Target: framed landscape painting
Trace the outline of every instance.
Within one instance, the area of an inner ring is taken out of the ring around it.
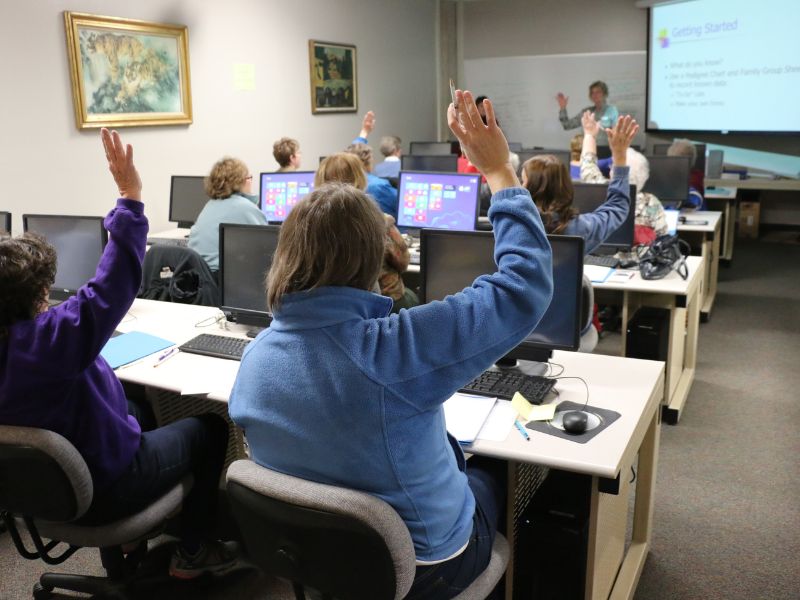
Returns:
[[[106,127],[189,124],[192,120],[188,50],[188,32],[185,26],[164,24],[71,12],[64,12],[67,47],[69,58],[76,125],[80,129]]]
[[[309,40],[309,51],[311,94],[312,113],[357,112],[357,66],[356,49],[354,45],[332,43],[313,40]]]

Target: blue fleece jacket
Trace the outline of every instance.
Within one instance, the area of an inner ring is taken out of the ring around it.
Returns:
[[[613,167],[613,178],[609,181],[606,201],[595,210],[590,213],[578,215],[569,222],[562,233],[566,235],[574,235],[582,237],[585,241],[584,249],[585,254],[589,254],[615,231],[625,220],[631,208],[629,176],[629,166]]]
[[[471,533],[475,502],[464,472],[464,456],[446,431],[442,404],[459,388],[493,364],[527,336],[548,308],[552,294],[552,254],[538,213],[526,189],[510,188],[495,194],[489,216],[494,225],[496,273],[479,277],[471,287],[444,299],[390,315],[391,299],[355,288],[325,287],[284,296],[271,325],[246,348],[229,404],[230,417],[245,430],[252,458],[261,465],[306,479],[362,490],[384,499],[400,514],[410,530],[418,560],[433,561],[450,557],[466,544]]]
[[[102,489],[115,480],[131,462],[140,444],[140,427],[134,417],[129,416],[126,398],[120,382],[111,368],[99,353],[132,304],[140,285],[148,224],[142,202],[120,199],[103,223],[110,235],[94,277],[71,298],[29,320],[13,323],[6,338],[0,337],[0,424],[43,428],[59,433],[72,443],[87,463],[96,489]]]
[[[372,197],[377,203],[383,212],[392,216],[396,221],[398,214],[398,190],[393,187],[389,181],[377,176],[372,173],[367,173],[367,184],[366,193]]]

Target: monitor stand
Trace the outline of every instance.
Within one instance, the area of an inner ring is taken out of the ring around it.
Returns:
[[[254,338],[265,329],[267,328],[265,327],[254,327],[252,328],[247,330],[246,335],[249,338]]]
[[[537,357],[544,360],[524,360],[520,361],[513,357],[507,355],[495,362],[495,366],[498,370],[505,371],[515,371],[525,375],[538,376],[543,376],[550,371],[548,362],[549,356]]]

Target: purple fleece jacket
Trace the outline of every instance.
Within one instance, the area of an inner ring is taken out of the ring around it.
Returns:
[[[10,326],[7,338],[0,337],[0,424],[44,428],[59,433],[73,444],[87,463],[96,489],[102,489],[115,481],[131,462],[140,444],[141,430],[135,419],[128,415],[127,401],[120,382],[111,368],[99,353],[132,304],[140,285],[148,225],[141,202],[119,198],[116,206],[107,216],[104,223],[109,233],[109,240],[94,276],[75,296],[27,321],[19,321]]]

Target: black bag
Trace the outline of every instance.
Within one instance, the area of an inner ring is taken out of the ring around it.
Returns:
[[[639,262],[640,274],[643,279],[650,280],[661,279],[675,269],[685,281],[688,277],[688,268],[684,258],[689,255],[690,247],[688,243],[683,240],[679,239],[677,235],[664,235],[658,237],[641,257]]]

